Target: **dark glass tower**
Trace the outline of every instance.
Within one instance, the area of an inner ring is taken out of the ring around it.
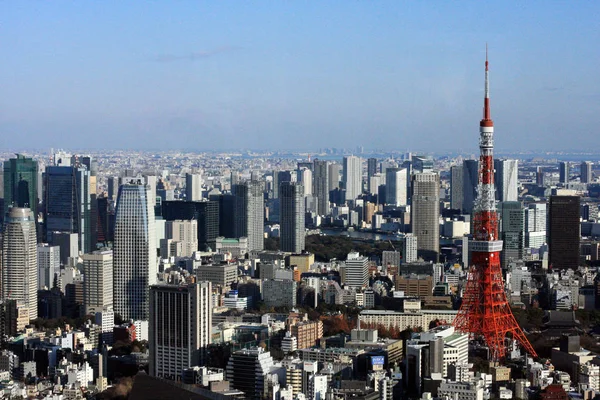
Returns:
[[[166,201],[162,203],[162,215],[164,219],[168,221],[181,220],[197,220],[198,224],[198,242],[199,250],[206,251],[209,247],[214,250],[216,245],[216,239],[219,235],[219,201]]]
[[[37,161],[17,153],[16,158],[5,161],[3,170],[4,178],[4,198],[3,217],[7,214],[9,208],[13,206],[30,208],[34,216],[37,216],[38,196],[37,190],[38,184],[38,165]]]
[[[555,269],[577,268],[579,264],[580,250],[580,198],[577,196],[551,196],[549,210],[549,264]]]

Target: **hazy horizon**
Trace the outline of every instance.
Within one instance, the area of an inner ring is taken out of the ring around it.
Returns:
[[[0,70],[0,149],[65,148],[209,151],[341,148],[392,149],[437,153],[452,152],[477,153],[478,125],[482,113],[485,43],[489,43],[492,117],[496,128],[496,152],[537,151],[600,152],[600,145],[594,145],[593,128],[600,123],[600,85],[597,78],[600,4],[595,2],[462,2],[458,3],[342,2],[297,3],[275,2],[182,2],[173,3],[119,2],[87,3],[2,2],[0,8],[3,66]]]

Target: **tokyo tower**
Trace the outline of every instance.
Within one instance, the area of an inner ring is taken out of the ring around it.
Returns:
[[[456,329],[469,334],[472,339],[483,339],[489,348],[489,357],[491,361],[502,361],[505,357],[507,352],[506,339],[515,339],[531,356],[537,356],[534,350],[513,315],[505,293],[500,260],[500,253],[503,245],[498,232],[498,215],[496,210],[493,157],[493,123],[490,112],[487,48],[486,45],[484,111],[480,126],[480,138],[479,143],[480,151],[478,192],[473,211],[474,240],[469,242],[469,248],[472,252],[472,264],[469,270],[461,307],[454,321]]]

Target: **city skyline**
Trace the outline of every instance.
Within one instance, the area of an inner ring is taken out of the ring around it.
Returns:
[[[289,148],[291,138],[295,145],[314,148],[358,144],[373,148],[395,147],[433,151],[466,148],[475,151],[472,121],[480,115],[481,75],[476,66],[488,40],[495,62],[494,109],[499,132],[498,149],[561,150],[560,137],[570,135],[569,147],[585,149],[599,117],[593,112],[600,100],[594,69],[598,62],[596,20],[600,7],[594,3],[577,3],[578,7],[534,2],[516,6],[502,2],[486,4],[464,3],[468,6],[382,3],[378,5],[326,3],[322,5],[260,4],[249,6],[184,2],[176,5],[146,5],[142,16],[135,5],[105,6],[72,5],[60,8],[38,3],[3,5],[5,36],[19,38],[0,47],[7,61],[0,78],[5,94],[0,104],[0,127],[6,148],[21,147],[24,140],[34,147],[90,147],[90,138],[99,138],[92,147],[101,149],[124,148],[164,149]]]

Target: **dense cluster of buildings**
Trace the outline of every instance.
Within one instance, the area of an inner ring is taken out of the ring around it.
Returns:
[[[594,177],[594,164],[496,159],[494,165],[506,295],[514,308],[538,307],[546,311],[544,332],[562,342],[547,361],[527,359],[516,346],[509,357],[524,368],[526,375],[512,377],[510,368],[493,364],[484,371],[468,361],[471,354],[486,356],[486,349],[452,327],[463,292],[471,256],[472,209],[476,199],[478,160],[416,156],[366,158],[347,154],[340,163],[326,157],[303,161],[283,158],[215,156],[207,157],[147,155],[77,156],[60,151],[48,157],[8,156],[3,166],[0,304],[2,351],[0,355],[0,389],[5,394],[54,399],[81,398],[104,390],[120,376],[115,371],[146,369],[149,376],[202,388],[225,398],[321,399],[356,398],[374,399],[409,398],[526,398],[530,393],[600,391],[600,358],[575,343],[583,332],[572,317],[575,310],[596,308],[600,301],[597,266],[600,256],[599,185]],[[343,260],[321,260],[305,250],[308,232],[319,235],[346,233],[360,240],[382,237],[392,242],[391,249],[364,255],[352,250]],[[63,317],[82,322],[80,326],[45,327],[43,322]],[[214,348],[229,349],[221,367],[215,367]],[[333,334],[340,319],[350,323]],[[278,243],[278,249],[266,250],[268,243]],[[120,353],[121,346],[130,346],[130,352]],[[356,314],[335,314],[353,309]]]

